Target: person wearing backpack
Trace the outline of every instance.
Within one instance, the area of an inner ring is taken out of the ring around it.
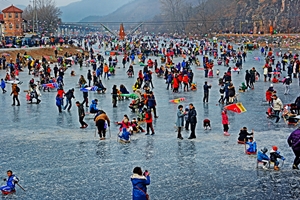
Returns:
[[[16,85],[18,84],[12,84],[12,91],[10,95],[13,95],[13,102],[12,106],[15,106],[15,105],[15,101],[17,101],[17,105],[16,106],[21,106],[20,105],[20,102],[18,98],[18,97],[20,90],[20,88]]]

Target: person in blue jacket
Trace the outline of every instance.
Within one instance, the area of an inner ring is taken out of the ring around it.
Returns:
[[[11,170],[8,170],[7,173],[8,179],[4,179],[5,182],[6,180],[6,185],[0,187],[0,190],[6,192],[14,192],[15,190],[15,183],[16,185],[19,181],[18,177],[15,176]]]
[[[168,72],[167,76],[166,76],[167,90],[169,90],[169,86],[172,84],[173,76],[171,72]]]
[[[265,147],[262,149],[260,150],[262,151],[258,151],[257,157],[257,161],[260,162],[264,163],[263,164],[263,169],[267,169],[267,168],[266,166],[270,159],[269,158],[267,154],[266,156],[266,152],[269,150]]]
[[[63,97],[62,99],[61,96],[58,94],[57,93],[56,100],[56,106],[57,106],[60,113],[62,112],[63,101]]]
[[[245,143],[249,145],[249,146],[247,150],[246,151],[247,154],[253,154],[257,152],[257,146],[255,141],[253,141],[253,137],[250,137],[248,142]]]
[[[124,128],[122,129],[122,133],[123,134],[119,135],[120,140],[127,142],[131,141],[130,140],[130,134],[131,136],[130,132],[128,132],[126,128]]]
[[[135,200],[145,200],[149,199],[146,197],[148,196],[147,191],[147,185],[150,185],[150,173],[146,170],[143,175],[143,173],[141,168],[139,167],[135,167],[133,170],[133,175],[131,176],[131,180],[133,188],[132,193],[132,199]]]
[[[3,93],[7,92],[5,89],[6,85],[5,81],[2,79],[1,80],[1,88],[3,92]]]
[[[93,99],[95,100],[92,100],[92,104],[90,106],[90,113],[97,113],[99,110],[97,107],[98,100],[97,99]]]

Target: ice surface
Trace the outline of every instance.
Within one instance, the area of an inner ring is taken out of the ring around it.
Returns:
[[[285,140],[295,127],[288,127],[282,120],[277,124],[266,118],[265,113],[267,105],[262,101],[265,97],[265,91],[271,83],[263,83],[262,78],[255,85],[255,89],[240,94],[239,98],[248,112],[241,114],[228,113],[230,124],[231,137],[224,137],[221,122],[221,106],[216,105],[219,98],[218,78],[205,79],[202,71],[193,67],[198,88],[196,92],[174,94],[166,89],[164,80],[153,75],[155,89],[153,90],[157,100],[157,111],[159,118],[154,121],[155,136],[146,136],[142,134],[133,135],[131,144],[121,144],[117,142],[118,127],[111,125],[111,138],[104,141],[99,141],[98,137],[94,137],[95,129],[93,119],[84,119],[90,126],[84,130],[79,129],[77,109],[74,102],[70,112],[65,111],[59,114],[55,104],[55,92],[42,92],[41,104],[26,104],[24,91],[20,94],[21,107],[11,107],[10,85],[7,85],[8,94],[0,94],[0,173],[4,177],[7,169],[12,169],[21,179],[20,183],[27,191],[17,188],[16,199],[131,199],[131,193],[130,176],[134,167],[139,166],[151,172],[151,184],[148,188],[151,199],[299,199],[300,193],[298,172],[290,170],[294,157]],[[269,150],[272,145],[277,145],[281,153],[287,159],[282,169],[278,173],[271,170],[256,170],[256,157],[244,155],[244,146],[236,143],[239,130],[244,126],[254,130],[258,148],[266,146]],[[118,102],[118,108],[112,109],[110,92],[113,84],[124,84],[129,91],[136,80],[128,78],[125,73],[128,70],[121,67],[111,79],[102,81],[108,89],[106,95],[89,92],[89,101],[96,98],[100,101],[100,108],[105,110],[112,121],[120,121],[125,113],[131,118],[137,116],[130,112],[128,100]],[[198,122],[196,131],[197,139],[191,141],[187,140],[188,132],[183,131],[184,141],[177,141],[174,126],[176,115],[177,104],[169,103],[169,100],[185,96],[186,101],[181,104],[185,106],[192,101],[198,113]],[[254,61],[253,57],[261,55],[258,51],[249,54],[240,74],[232,73],[233,81],[236,88],[244,81],[244,70],[255,67],[263,77],[262,68],[263,62]],[[291,85],[291,95],[283,95],[284,86],[280,84],[273,84],[283,103],[290,103],[296,99],[299,88],[296,78]],[[69,76],[70,68],[65,74],[65,90],[75,87],[81,73],[86,77],[87,67],[79,71],[78,66],[72,66],[78,76],[73,77]],[[205,80],[213,86],[209,95],[209,104],[202,104],[203,93],[202,86]],[[21,85],[21,91],[27,89],[29,78],[26,68],[20,75],[20,79],[25,82]],[[205,118],[210,118],[212,126],[212,130],[204,132],[201,121]],[[76,100],[83,100],[82,94],[77,87],[75,93]],[[227,67],[215,65],[214,69],[220,69],[222,75]],[[135,75],[142,67],[135,65]],[[0,70],[0,74],[3,78],[6,71]],[[183,58],[176,58],[175,63],[179,62]],[[120,67],[121,57],[118,57]],[[198,57],[201,62],[203,57]]]

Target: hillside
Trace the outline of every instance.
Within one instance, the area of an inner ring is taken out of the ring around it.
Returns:
[[[137,0],[132,2],[131,2],[121,7],[115,11],[107,15],[103,16],[90,16],[83,19],[80,21],[87,22],[136,22],[147,21],[160,13],[160,5],[159,0]]]
[[[83,22],[132,22],[151,21],[154,17],[162,14],[162,9],[161,0],[133,0],[117,9],[117,10],[107,15],[97,16],[89,16],[81,20]],[[184,5],[185,4],[197,5],[199,2],[199,0],[177,0],[178,1],[182,1]],[[170,1],[171,0],[166,0],[166,2]],[[200,1],[204,1],[206,0],[200,0]]]
[[[197,21],[197,23],[189,24],[186,28],[190,31],[194,30],[202,32],[214,31],[245,32],[253,31],[254,33],[259,32],[269,32],[269,27],[272,26],[278,32],[300,32],[299,23],[299,17],[298,10],[300,3],[300,1],[272,0],[209,0],[201,6],[197,7],[195,14],[191,19]],[[228,5],[225,7],[221,5]]]
[[[111,1],[103,0],[80,0],[82,1],[75,2],[70,4],[66,6],[60,7],[61,11],[63,12],[62,17],[62,21],[65,22],[77,22],[84,18],[88,16],[94,15],[103,16],[113,12],[119,8],[120,7],[133,0],[115,0]]]

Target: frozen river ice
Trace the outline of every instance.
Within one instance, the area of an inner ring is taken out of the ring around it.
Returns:
[[[266,89],[271,85],[260,80],[256,83],[255,89],[239,95],[239,99],[248,111],[242,114],[229,113],[230,129],[231,137],[224,137],[221,122],[221,106],[217,105],[219,94],[218,78],[205,79],[202,71],[193,67],[198,88],[196,92],[174,94],[167,90],[163,79],[153,76],[154,81],[154,91],[157,101],[157,111],[159,118],[154,121],[154,128],[156,133],[153,137],[140,134],[133,135],[131,144],[121,144],[117,142],[118,126],[111,125],[111,138],[104,141],[99,141],[98,137],[94,137],[95,129],[92,118],[84,120],[90,125],[86,130],[79,129],[77,109],[74,102],[70,112],[65,111],[59,115],[55,102],[56,92],[43,92],[40,105],[26,103],[24,90],[28,88],[27,84],[30,78],[27,74],[27,69],[20,74],[20,79],[25,82],[21,85],[20,107],[11,107],[12,98],[9,94],[11,90],[8,85],[7,94],[0,94],[0,145],[0,174],[4,179],[6,170],[11,169],[18,175],[21,180],[20,184],[26,188],[26,193],[17,187],[17,194],[3,198],[7,199],[131,199],[131,187],[130,176],[134,167],[139,166],[151,172],[151,184],[148,188],[151,199],[300,199],[299,172],[290,170],[294,157],[286,142],[289,133],[296,127],[288,127],[282,120],[277,124],[267,119],[265,113],[267,106],[263,101]],[[254,130],[258,148],[265,146],[270,149],[272,145],[277,145],[281,153],[286,159],[284,166],[278,173],[272,170],[256,170],[256,157],[244,155],[244,146],[236,143],[239,130],[244,126]],[[102,81],[108,89],[106,94],[89,93],[89,100],[97,98],[101,108],[105,110],[112,121],[120,121],[125,113],[131,118],[136,116],[130,112],[128,99],[117,103],[119,108],[113,109],[110,92],[113,84],[124,84],[129,90],[136,80],[128,78],[125,74],[126,70],[121,67],[111,79]],[[185,96],[184,106],[193,103],[198,113],[198,123],[196,129],[197,140],[188,140],[189,133],[183,132],[184,141],[177,141],[175,127],[177,104],[169,103],[169,100]],[[249,54],[240,74],[233,73],[233,82],[236,88],[243,82],[245,69],[256,67],[262,76],[263,63],[253,59],[254,56],[260,56],[258,51]],[[290,103],[295,100],[299,92],[298,80],[294,80],[291,87],[291,95],[283,95],[283,84],[274,85],[283,103]],[[65,91],[76,86],[80,74],[86,75],[88,67],[80,71],[78,66],[72,66],[78,76],[70,77],[70,68],[65,75]],[[212,86],[209,98],[209,104],[202,104],[203,93],[202,86],[206,79]],[[212,125],[212,130],[204,132],[201,121],[205,118],[210,118]],[[83,97],[79,89],[75,87],[75,94],[76,100],[82,101]],[[223,66],[215,66],[222,74],[227,68]],[[143,67],[134,65],[135,73]],[[6,71],[0,70],[0,74],[3,78]],[[175,64],[183,59],[175,58]]]

